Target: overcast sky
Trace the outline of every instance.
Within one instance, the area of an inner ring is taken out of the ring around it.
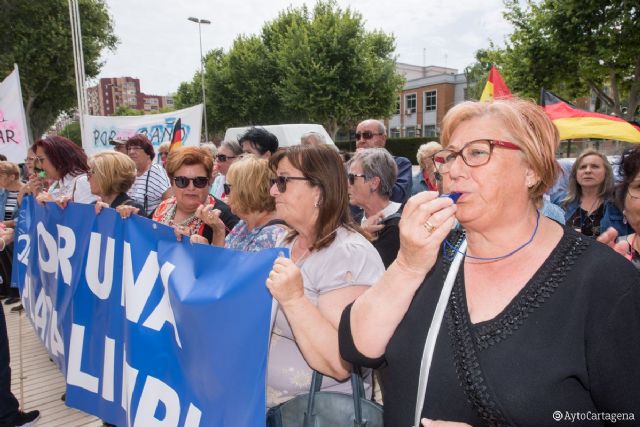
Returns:
[[[306,2],[311,7],[315,1],[291,0],[194,0],[181,1],[171,0],[106,0],[115,24],[115,32],[121,41],[116,50],[104,55],[105,64],[99,77],[116,77],[129,76],[140,79],[142,91],[148,94],[164,95],[175,92],[182,81],[190,80],[199,66],[200,56],[197,24],[186,20],[191,16],[210,20],[212,25],[202,25],[203,52],[216,48],[228,49],[239,34],[258,34],[264,23],[275,19],[279,12],[291,5],[297,8]],[[423,50],[426,49],[425,65],[449,66],[462,72],[465,67],[474,61],[474,54],[477,49],[488,47],[490,39],[501,46],[512,27],[502,18],[503,0],[399,0],[393,1],[371,0],[337,0],[341,8],[350,7],[363,15],[367,30],[379,29],[395,36],[397,61],[423,66]]]

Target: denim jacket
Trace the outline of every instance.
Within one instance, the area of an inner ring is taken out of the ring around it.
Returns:
[[[600,228],[602,232],[606,231],[609,227],[613,227],[618,231],[618,235],[626,235],[634,232],[629,225],[624,223],[624,218],[622,213],[614,204],[612,200],[605,200],[604,205],[604,213],[601,221],[600,222]],[[580,205],[579,200],[575,200],[565,205],[565,219],[568,225],[570,219],[576,212]]]

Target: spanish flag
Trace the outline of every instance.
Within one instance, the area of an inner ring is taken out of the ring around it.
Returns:
[[[183,143],[183,133],[181,125],[181,120],[182,119],[178,118],[174,125],[169,151],[171,152],[175,149],[182,147]]]
[[[509,89],[503,80],[500,74],[493,64],[489,73],[488,79],[481,96],[480,101],[491,101],[495,99],[510,98],[512,95]]]
[[[558,129],[561,140],[581,138],[611,139],[636,143],[640,143],[640,127],[619,117],[580,110],[551,92],[541,89],[541,105]]]

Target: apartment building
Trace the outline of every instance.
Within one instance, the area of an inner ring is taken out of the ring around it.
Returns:
[[[465,75],[458,73],[456,69],[437,66],[419,66],[397,62],[397,71],[405,76],[406,82],[404,87],[397,97],[395,114],[385,121],[389,137],[435,136],[439,134],[441,121],[445,114],[452,106],[465,100],[467,85]]]
[[[174,109],[174,102],[172,96],[149,95],[141,92],[140,87],[140,80],[132,77],[120,77],[118,78],[102,78],[96,86],[87,89],[87,98],[89,106],[89,114],[106,116],[113,115],[117,108],[122,106],[143,111],[146,114],[156,112],[164,108]]]

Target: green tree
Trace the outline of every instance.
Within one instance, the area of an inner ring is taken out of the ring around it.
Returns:
[[[82,140],[79,122],[75,121],[65,126],[58,134],[69,139],[78,145],[82,146],[81,142]]]
[[[210,128],[219,132],[230,126],[253,124],[272,124],[307,121],[321,123],[334,137],[339,127],[352,124],[366,117],[387,117],[393,113],[397,91],[402,87],[403,78],[395,72],[394,38],[379,31],[365,31],[362,15],[349,9],[341,10],[333,0],[320,0],[311,11],[306,6],[286,9],[275,20],[264,24],[260,36],[239,36],[227,53],[218,52],[208,57],[206,64],[207,111]],[[176,96],[177,106],[182,107],[200,102],[197,93],[200,76],[198,72],[192,81],[182,83]]]
[[[280,75],[275,88],[286,113],[297,119],[322,123],[334,139],[339,127],[351,124],[367,117],[387,117],[393,113],[397,92],[402,86],[404,79],[395,72],[394,38],[379,31],[367,32],[364,28],[364,21],[362,15],[349,9],[341,10],[334,1],[318,1],[310,14],[306,7],[286,11],[273,23],[266,26],[263,30],[274,41],[271,53]]]
[[[237,125],[278,123],[280,104],[273,87],[278,77],[269,58],[269,53],[259,37],[255,36],[240,36],[235,41],[227,54],[208,59],[206,73],[209,123],[213,129],[222,131],[227,127]]]
[[[504,49],[489,49],[500,58],[504,79],[513,91],[525,96],[537,98],[542,87],[553,90],[562,96],[573,98],[594,92],[605,110],[632,120],[637,114],[640,98],[640,9],[636,2],[625,0],[551,0],[533,1],[505,0],[506,18],[515,27]]]
[[[113,114],[113,116],[136,116],[143,115],[144,111],[128,107],[129,106],[119,105],[115,110]]]
[[[14,63],[19,64],[25,109],[33,136],[37,138],[49,127],[62,112],[72,110],[77,104],[68,0],[5,0],[0,2],[0,45],[2,49],[0,56],[0,77],[8,74],[13,68]],[[99,59],[103,49],[114,49],[118,40],[113,33],[113,23],[108,13],[105,0],[80,0],[79,5],[82,29],[82,38],[86,77],[91,78],[97,76],[103,64]]]

